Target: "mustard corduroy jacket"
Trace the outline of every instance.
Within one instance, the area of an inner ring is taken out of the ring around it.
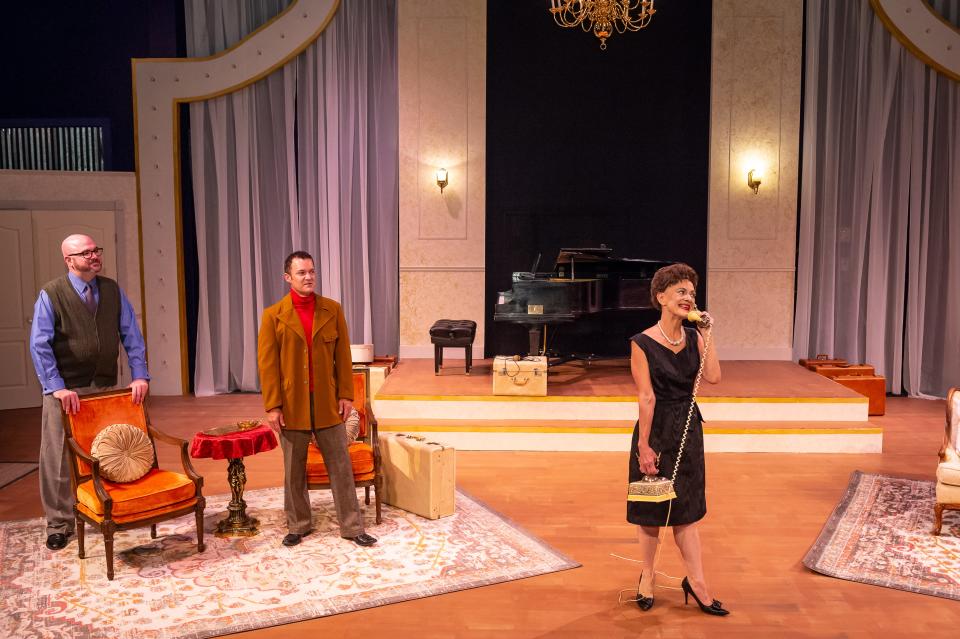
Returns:
[[[310,413],[307,338],[289,293],[277,303],[264,310],[258,338],[258,365],[264,406],[266,411],[278,408],[282,409],[286,429],[310,430]],[[312,335],[312,352],[314,380],[314,429],[334,426],[342,421],[338,412],[338,399],[353,400],[352,360],[347,326],[341,306],[334,300],[316,295]]]

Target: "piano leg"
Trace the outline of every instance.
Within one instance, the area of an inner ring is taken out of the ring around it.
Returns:
[[[540,325],[531,325],[529,328],[529,349],[528,356],[538,356],[540,353],[540,349],[542,326]]]

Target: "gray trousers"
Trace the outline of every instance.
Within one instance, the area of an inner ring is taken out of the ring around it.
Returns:
[[[284,505],[289,533],[305,534],[312,529],[312,521],[306,467],[308,446],[314,434],[328,473],[341,535],[345,538],[352,538],[364,532],[363,522],[356,493],[352,466],[346,444],[344,423],[332,427],[313,430],[303,430],[281,429],[280,442],[284,459]]]
[[[76,499],[72,485],[69,452],[65,443],[65,435],[60,400],[47,393],[43,396],[42,411],[42,425],[39,464],[40,496],[47,524],[46,535],[57,533],[70,535],[74,532],[75,518],[73,509]],[[107,390],[107,387],[91,386],[70,389],[82,395],[86,393]]]

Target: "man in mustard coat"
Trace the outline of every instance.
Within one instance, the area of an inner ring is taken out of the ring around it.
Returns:
[[[345,435],[344,419],[351,413],[353,396],[352,363],[348,331],[341,306],[333,300],[314,294],[316,274],[312,257],[307,252],[297,251],[286,258],[283,279],[290,284],[291,293],[263,312],[258,341],[258,363],[263,401],[269,423],[278,433],[284,458],[285,484],[284,502],[288,531],[282,542],[284,546],[296,546],[311,530],[311,514],[306,471],[307,451],[311,438],[316,442],[328,472],[342,537],[350,539],[361,546],[371,546],[378,540],[364,531]]]

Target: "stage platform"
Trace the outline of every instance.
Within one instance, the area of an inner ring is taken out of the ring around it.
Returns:
[[[434,375],[432,359],[405,359],[391,372],[373,401],[381,430],[419,433],[464,450],[620,451],[627,449],[637,413],[637,400],[628,362],[569,363],[549,369],[547,397],[513,397],[492,395],[492,360],[477,361],[468,377],[459,361],[450,361],[439,376]],[[882,427],[867,420],[867,398],[792,362],[776,361],[722,361],[723,380],[719,385],[703,384],[698,402],[705,420],[705,443],[707,452],[762,452],[879,453],[882,449]]]

